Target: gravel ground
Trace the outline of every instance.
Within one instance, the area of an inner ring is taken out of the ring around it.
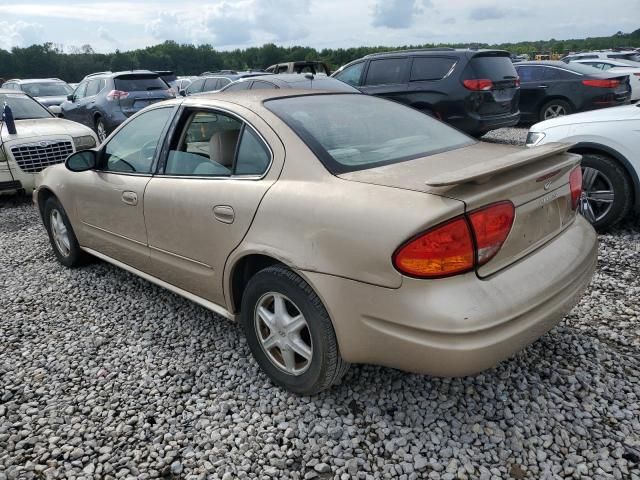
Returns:
[[[185,478],[370,479],[375,478],[428,479],[579,478],[640,480],[640,274],[640,229],[635,218],[601,239],[599,269],[587,294],[562,324],[514,358],[481,375],[459,379],[440,379],[371,366],[353,366],[340,386],[315,397],[298,397],[273,387],[254,362],[239,327],[175,295],[100,261],[79,270],[65,270],[55,260],[35,209],[26,201],[0,200],[0,480],[19,478]]]

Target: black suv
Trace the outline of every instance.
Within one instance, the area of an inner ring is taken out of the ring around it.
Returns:
[[[132,115],[150,104],[175,97],[174,92],[158,73],[145,70],[119,72],[102,72],[86,76],[78,85],[74,91],[61,106],[61,117],[81,123],[95,130],[101,142],[116,128]]]
[[[409,50],[372,54],[341,67],[332,76],[360,89],[364,93],[388,98],[405,104],[442,120],[465,132],[478,136],[493,129],[517,125],[519,118],[519,80],[508,51],[488,50],[436,48],[432,49]]]

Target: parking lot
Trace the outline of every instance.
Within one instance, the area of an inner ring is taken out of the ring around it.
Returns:
[[[640,226],[634,217],[600,238],[599,268],[587,293],[562,324],[510,360],[478,376],[454,379],[413,375],[382,367],[352,366],[342,384],[315,397],[299,397],[273,386],[254,361],[239,326],[127,272],[99,261],[77,270],[64,269],[55,259],[35,208],[26,200],[13,197],[0,199],[0,328],[4,344],[0,352],[0,480],[19,478],[404,478],[497,478],[640,478],[640,304]],[[525,129],[503,129],[487,135],[485,140],[519,144],[527,134]]]

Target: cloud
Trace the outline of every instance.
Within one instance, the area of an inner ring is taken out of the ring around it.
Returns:
[[[410,27],[413,24],[415,16],[423,12],[425,7],[431,6],[430,0],[378,0],[374,7],[372,23],[373,27],[384,27],[396,29],[402,29]]]
[[[21,21],[14,22],[0,21],[0,32],[3,32],[0,36],[0,48],[7,50],[14,46],[19,46],[24,47],[36,44],[42,43],[43,39],[43,33],[44,29],[42,25],[38,23],[32,23]]]
[[[108,29],[102,26],[101,25],[98,29],[98,37],[108,43],[114,46],[118,46],[121,44],[120,43],[116,38],[112,36]]]
[[[490,20],[519,17],[525,16],[530,13],[530,9],[519,7],[509,7],[487,6],[483,6],[472,9],[469,15],[469,19],[479,21]]]

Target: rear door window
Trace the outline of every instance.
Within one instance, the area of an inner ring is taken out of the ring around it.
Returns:
[[[87,87],[86,94],[87,97],[94,96],[100,91],[100,81],[101,80],[97,79],[96,80],[92,80],[88,83]]]
[[[242,82],[237,82],[230,85],[224,90],[227,91],[234,91],[245,90],[249,89],[249,87],[251,83],[250,81],[244,81]]]
[[[219,79],[215,78],[210,78],[205,81],[205,82],[203,90],[207,92],[217,90],[219,87]]]
[[[456,60],[451,58],[429,57],[417,57],[413,59],[410,77],[410,81],[440,80],[446,76],[452,69],[456,62]]]
[[[122,76],[115,78],[114,82],[116,90],[127,92],[162,90],[168,89],[167,84],[162,79],[157,76]]]
[[[263,81],[254,81],[251,87],[251,89],[275,89],[280,88],[274,85],[274,84]]]
[[[521,66],[517,68],[517,73],[519,76],[522,83],[534,82],[541,81],[543,77],[543,67],[535,66]]]
[[[364,84],[369,86],[376,85],[395,84],[402,83],[406,77],[405,73],[409,60],[408,58],[387,58],[389,59],[372,60],[369,65],[366,79]]]
[[[544,80],[560,81],[561,80],[572,80],[577,78],[577,75],[575,73],[558,68],[544,67]]]

